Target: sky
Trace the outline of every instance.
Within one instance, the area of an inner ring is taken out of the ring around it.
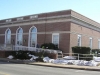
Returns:
[[[0,20],[5,19],[17,17],[29,15],[43,13],[47,12],[51,12],[65,10],[71,9],[89,18],[93,20],[95,20],[95,21],[100,23],[100,0],[0,0]]]

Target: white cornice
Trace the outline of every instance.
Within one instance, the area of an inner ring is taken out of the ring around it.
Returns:
[[[81,20],[92,25],[94,25],[98,27],[99,26],[100,28],[100,23],[97,22],[83,15],[72,10],[71,12],[71,16],[72,16]]]
[[[59,15],[61,16],[57,16],[45,17],[35,19],[31,19],[18,21],[14,21],[7,23],[9,22],[1,23],[0,22],[1,27],[3,25],[13,24],[18,23],[28,22],[35,21],[39,21],[43,20],[41,21],[45,20],[44,21],[48,20],[57,19],[66,18],[70,18],[71,15]]]
[[[72,20],[70,19],[53,19],[55,20],[51,20],[43,21],[45,20],[37,21],[26,22],[24,23],[25,22],[21,23],[17,23],[13,24],[5,25],[0,26],[0,28],[9,27],[11,27],[14,26],[12,27],[17,26],[25,26],[30,25],[39,24],[50,23],[63,22],[68,22]]]
[[[6,23],[2,25],[0,24],[1,25],[0,28],[8,27],[17,26],[31,25],[37,24],[50,23],[62,22],[66,22],[70,21],[77,24],[85,27],[90,28],[92,29],[100,32],[100,25],[99,27],[100,24],[95,22],[95,23],[92,24],[92,20],[90,24],[90,20],[88,21],[83,20],[85,19],[81,19],[85,16],[81,16],[81,18],[77,16],[80,16],[78,15],[76,16],[72,15],[59,15],[61,16],[57,16],[47,17],[39,18],[36,20],[26,20],[18,22],[8,23],[9,24]],[[89,18],[84,18],[87,19]],[[94,21],[93,20],[93,22],[94,22]],[[97,25],[94,25],[95,24]]]
[[[93,25],[82,20],[72,16],[71,18],[71,22],[75,23],[82,26],[95,30],[100,32],[100,26]]]

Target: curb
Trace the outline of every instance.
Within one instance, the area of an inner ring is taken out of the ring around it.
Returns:
[[[13,63],[22,64],[27,64],[35,62],[35,61],[22,60],[17,60],[4,58],[0,58],[0,61]]]
[[[95,69],[85,68],[81,68],[77,67],[79,68],[75,67],[70,67],[66,66],[68,67],[59,66],[47,65],[39,64],[35,64],[31,63],[33,64],[27,64],[30,65],[34,65],[39,66],[52,67],[59,68],[72,69],[82,70],[95,71],[100,71],[100,69]]]
[[[81,67],[71,67],[73,66],[69,67],[71,66],[67,66],[55,65],[57,64],[53,65],[55,64],[51,65],[44,63],[46,64],[37,63],[39,62],[35,63],[37,62],[34,63],[34,61],[29,62],[31,61],[24,61],[12,60],[7,59],[3,58],[0,58],[0,61],[6,62],[10,61],[9,62],[13,63],[22,64],[33,65],[40,66],[51,67],[60,68],[73,69],[82,70],[95,71],[100,71],[100,69],[96,68],[91,68],[85,67],[87,68]]]

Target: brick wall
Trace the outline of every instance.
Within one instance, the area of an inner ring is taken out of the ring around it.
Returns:
[[[65,11],[61,11],[51,12],[47,13],[35,14],[32,16],[37,15],[38,15],[38,18],[50,17],[54,16],[67,15],[71,14],[71,10],[63,10]],[[29,17],[33,15],[28,15],[30,16],[23,16],[23,20],[29,20],[31,18]],[[11,18],[13,22],[17,21],[17,19],[18,17],[14,18]],[[6,18],[5,20],[0,20],[0,23],[5,23],[6,22]]]
[[[99,36],[100,38],[100,32],[87,28],[73,23],[71,23],[71,28],[70,41],[70,50],[71,52],[71,47],[76,46],[77,46],[77,35],[82,35],[81,40],[82,38],[82,46],[90,47],[89,46],[89,38],[92,37],[93,38],[93,42],[92,47],[94,49],[98,49],[98,39],[100,39]]]
[[[65,52],[70,52],[68,51],[69,49],[69,42],[70,38],[69,40],[69,34],[67,33],[62,33],[65,31],[69,31],[70,29],[70,22],[55,22],[57,23],[52,23],[38,24],[33,25],[33,24],[30,25],[20,26],[23,30],[23,34],[24,32],[23,37],[23,46],[28,46],[29,31],[29,29],[33,26],[35,26],[37,29],[37,42],[41,47],[41,44],[46,43],[52,43],[52,33],[60,33],[60,43],[59,41],[60,45],[59,43],[59,48]],[[20,27],[18,26],[13,26],[8,28],[10,29],[11,31],[11,35],[12,33],[11,38],[11,43],[15,45],[16,39],[16,30]],[[0,40],[0,43],[4,43],[4,38],[6,37],[3,35],[6,35],[3,33],[5,33],[5,31],[7,28],[8,27],[3,27],[5,28],[0,28],[2,30],[1,34],[3,34],[2,36],[0,36],[0,38],[3,40]]]
[[[0,51],[0,58],[4,58],[5,56],[5,51]]]

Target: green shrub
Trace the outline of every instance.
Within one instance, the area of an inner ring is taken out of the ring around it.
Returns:
[[[82,59],[85,60],[89,61],[93,59],[93,55],[83,55],[83,57],[86,57]]]
[[[46,56],[48,56],[46,52],[44,51],[38,51],[40,52],[37,51],[33,54],[36,56],[37,56],[39,57],[35,60],[38,61],[43,62],[43,58]]]
[[[34,55],[39,57],[35,60],[37,61],[41,61],[42,62],[44,57],[48,57],[47,56],[52,58],[54,57],[51,57],[50,53],[43,51],[45,50],[38,51],[40,52],[36,51],[25,51],[19,50],[21,51],[12,51],[11,55],[15,56],[14,57],[14,59],[22,59],[20,60],[26,59],[30,59],[31,57],[30,58],[29,54]]]
[[[76,47],[72,47],[72,51],[75,53],[84,54],[90,54],[90,49],[91,51],[90,47],[84,47],[74,46]]]
[[[13,55],[15,59],[29,59],[30,58],[27,53],[30,51],[23,51],[19,50],[21,51],[13,51],[12,54]]]
[[[100,53],[100,49],[92,49],[92,52],[93,54],[98,53],[96,54]]]
[[[34,51],[29,51],[28,53],[32,55],[36,55],[36,52]]]
[[[84,47],[74,46],[76,47],[72,47],[73,54],[74,53],[78,53],[79,54],[79,60],[92,60],[93,56],[94,55],[82,55],[85,54],[90,54],[90,49],[91,51],[90,47]],[[78,56],[77,54],[74,54],[74,56]],[[77,59],[78,59],[78,58],[77,57]]]
[[[47,49],[51,49],[58,50],[58,46],[52,43],[45,43],[41,45],[41,48]]]

